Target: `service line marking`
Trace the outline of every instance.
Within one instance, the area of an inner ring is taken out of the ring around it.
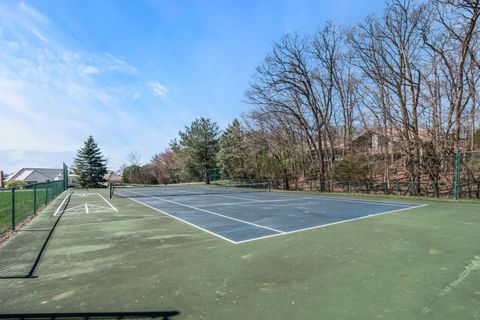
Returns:
[[[210,207],[220,206],[237,205],[251,204],[260,203],[271,203],[288,201],[305,200],[314,199],[314,197],[298,197],[294,198],[277,199],[269,200],[256,200],[240,202],[221,203],[204,205],[200,205],[196,206],[199,208]]]
[[[234,244],[238,243],[234,241],[209,230],[201,227],[197,225],[175,216],[165,211],[152,206],[143,202],[137,200],[133,198],[128,198],[131,200],[149,208],[164,214],[169,217],[180,221],[188,225],[205,232],[210,234]]]
[[[136,194],[156,199],[162,200],[162,201],[171,203],[185,207],[195,210],[208,213],[214,215],[218,216],[235,221],[254,226],[258,228],[266,229],[277,233],[283,233],[285,232],[279,230],[264,226],[243,220],[231,217],[224,215],[211,211],[195,207],[170,200],[154,196],[150,196],[147,194],[145,194],[128,190],[124,190],[135,194]]]
[[[235,196],[220,194],[218,194],[218,195],[223,197],[236,199],[245,200],[252,200],[252,201],[256,199],[244,197]]]

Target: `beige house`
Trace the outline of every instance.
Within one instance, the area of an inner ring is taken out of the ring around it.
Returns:
[[[353,137],[351,145],[351,150],[357,153],[367,153],[372,155],[382,153],[386,151],[394,152],[396,147],[399,147],[402,140],[401,131],[395,128],[390,129],[378,128],[374,128],[372,129],[368,129],[354,137]],[[424,128],[419,128],[419,136],[421,143],[429,140],[428,130]]]

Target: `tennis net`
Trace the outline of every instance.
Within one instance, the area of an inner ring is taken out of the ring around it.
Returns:
[[[242,193],[251,192],[266,192],[270,190],[268,182],[256,182],[254,183],[217,184],[213,183],[208,185],[199,183],[191,184],[152,185],[127,184],[115,185],[110,185],[110,197],[134,198],[139,197],[167,197],[190,196],[216,194]]]

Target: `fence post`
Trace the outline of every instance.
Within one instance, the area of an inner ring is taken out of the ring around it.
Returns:
[[[458,148],[456,152],[455,163],[454,183],[453,198],[454,200],[458,200],[459,194],[459,177],[460,157],[460,151]]]
[[[45,183],[45,205],[49,204],[48,203],[48,189],[49,181],[48,181],[46,182]]]
[[[37,211],[37,184],[35,181],[34,186],[34,190],[33,188],[34,192],[33,190],[34,193],[33,197],[34,209],[33,207],[34,215],[35,215]]]
[[[12,231],[15,231],[16,222],[15,221],[15,187],[13,187],[12,190],[12,213],[11,211],[12,217]]]

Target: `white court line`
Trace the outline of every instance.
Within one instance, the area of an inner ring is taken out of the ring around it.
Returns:
[[[73,210],[74,209],[76,209],[82,207],[84,210],[84,204],[79,204],[81,205],[78,205],[74,207],[72,207],[66,210],[66,212],[69,212]]]
[[[100,194],[98,192],[97,195],[101,197],[115,212],[118,212],[118,209],[115,207]]]
[[[278,233],[250,239],[238,241],[234,241],[208,230],[182,219],[168,213],[164,211],[130,197],[130,199],[140,204],[162,213],[172,218],[176,219],[196,228],[218,237],[227,241],[234,244],[240,244],[269,238],[311,230],[317,229],[334,225],[339,224],[346,223],[354,221],[392,213],[400,212],[412,209],[415,209],[428,206],[428,204],[419,205],[411,207],[398,209],[374,214],[367,215],[359,217],[346,220],[339,221],[327,224],[315,226],[310,227],[291,231],[277,231]],[[365,202],[380,203],[374,201],[359,201],[361,202]],[[169,202],[173,202],[168,200],[159,198],[160,199]],[[151,196],[145,195],[146,197],[153,197]],[[315,195],[311,198],[317,198]],[[136,192],[129,191],[129,192],[136,193]],[[137,193],[141,195],[145,194]],[[152,198],[158,198],[157,196]],[[202,211],[207,211],[205,210],[199,210]]]
[[[68,198],[70,195],[67,195],[61,203],[53,215],[54,216],[55,216],[59,213],[62,206]]]
[[[414,209],[428,206],[428,204],[419,205],[414,207],[405,208],[384,212],[363,216],[346,220],[339,221],[327,224],[315,226],[310,227],[296,230],[283,232],[282,234],[276,234],[259,237],[235,242],[237,244],[239,244],[253,241],[258,240],[269,238],[277,236],[291,234],[305,231],[310,230],[326,227],[339,224],[355,221],[382,215],[394,213],[412,209]]]
[[[133,198],[129,198],[129,199],[149,208],[159,212],[166,215],[171,218],[178,220],[186,224],[195,228],[203,231],[220,238],[229,242],[233,244],[236,244],[236,242],[220,235],[208,230],[194,224],[170,214],[167,212],[159,209],[147,204],[137,200]]]
[[[245,200],[252,200],[252,201],[256,199],[249,198],[243,197],[242,197],[227,195],[219,194],[215,194],[223,197],[224,197],[236,199]]]
[[[214,215],[246,224],[247,224],[260,228],[265,229],[279,233],[283,233],[283,231],[278,230],[268,227],[257,224],[239,219],[231,217],[217,213],[207,210],[191,206],[174,201],[154,196],[149,196],[148,194],[144,194],[128,190],[124,190],[126,191],[137,194],[157,199],[167,202],[171,203],[185,207],[195,210],[205,212]]]
[[[211,207],[217,206],[236,205],[250,204],[259,203],[266,203],[277,202],[290,201],[303,200],[314,199],[314,197],[301,197],[303,198],[297,197],[299,198],[287,198],[283,199],[267,200],[258,200],[239,202],[221,203],[205,205],[201,205],[197,206],[198,208]]]
[[[89,213],[88,204],[85,204],[85,210],[88,215]]]
[[[381,205],[396,206],[412,206],[411,208],[415,207],[415,205],[414,204],[404,203],[386,202],[380,201],[367,200],[357,199],[347,199],[338,197],[333,197],[318,195],[313,195],[312,198],[323,199],[327,200],[344,202],[365,203],[369,203]],[[277,194],[281,194],[283,193],[279,193]]]

